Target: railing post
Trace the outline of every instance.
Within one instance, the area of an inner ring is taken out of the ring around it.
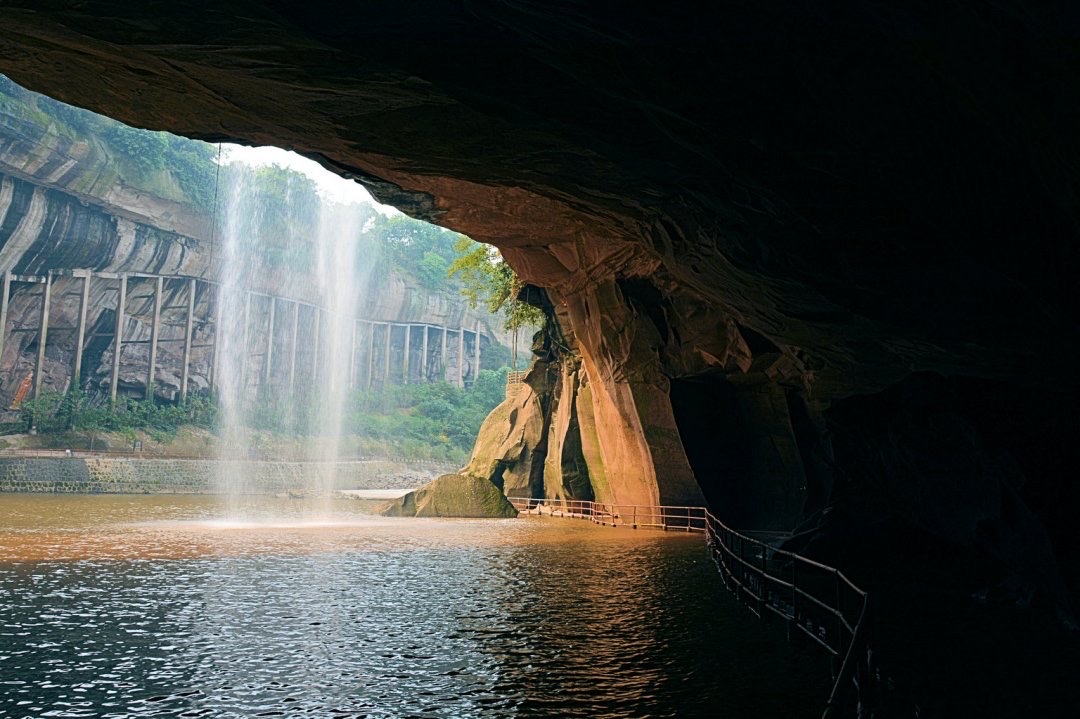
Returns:
[[[739,571],[738,575],[739,579],[740,594],[740,598],[743,602],[747,600],[743,595],[745,594],[746,580],[745,555],[745,540],[740,536],[739,556],[740,562],[738,563]]]
[[[47,340],[49,320],[51,288],[53,280],[51,269],[45,277],[40,324],[38,350],[33,382],[33,397],[36,399],[40,398],[42,384],[44,373],[45,352]]]
[[[792,616],[788,624],[788,639],[791,644],[801,644],[801,640],[800,631],[798,627],[799,621],[799,615],[797,607],[798,598],[797,581],[798,574],[797,571],[797,560],[792,558],[792,590],[791,594],[792,608]]]
[[[767,616],[766,606],[768,603],[768,589],[767,580],[768,574],[766,546],[763,543],[761,546],[761,577],[759,593],[760,597],[759,602],[759,621],[763,624],[767,624]]]
[[[636,515],[637,513],[637,506],[636,504],[633,508],[633,514],[632,527],[633,529],[637,529]]]
[[[128,278],[127,274],[121,274],[119,281],[118,297],[115,318],[114,350],[110,386],[110,402],[115,405],[117,399],[119,375],[120,358],[122,350],[123,332],[125,320],[126,295]]]
[[[836,642],[835,648],[839,657],[842,642],[844,617],[842,605],[842,588],[839,570],[834,570],[836,603],[835,607],[837,611]]]

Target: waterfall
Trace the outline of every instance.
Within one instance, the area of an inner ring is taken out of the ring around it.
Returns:
[[[214,383],[220,410],[219,490],[226,498],[229,515],[243,516],[248,498],[257,493],[258,477],[252,475],[258,465],[245,461],[264,457],[266,434],[293,435],[303,448],[292,458],[323,463],[324,471],[307,473],[316,479],[305,489],[309,496],[329,497],[335,486],[334,462],[342,455],[341,438],[346,401],[353,384],[358,303],[366,287],[368,262],[361,261],[360,235],[374,211],[369,203],[342,200],[348,190],[358,191],[356,184],[329,174],[317,182],[307,175],[279,165],[261,166],[244,163],[242,148],[229,152],[234,159],[223,173],[219,242],[218,347],[215,358]]]

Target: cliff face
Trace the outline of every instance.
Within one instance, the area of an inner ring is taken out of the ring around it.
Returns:
[[[56,123],[32,122],[0,108],[0,271],[39,277],[55,271],[50,300],[49,331],[43,368],[42,388],[66,391],[72,384],[82,279],[59,273],[78,268],[110,273],[145,273],[226,281],[209,214],[192,206],[174,186],[171,198],[124,184],[115,169],[116,161],[108,146],[92,137],[75,140],[57,131]],[[504,338],[499,322],[485,312],[471,310],[457,293],[427,290],[411,277],[393,271],[379,276],[364,275],[359,309],[364,318],[474,329],[478,324],[488,337]],[[7,333],[0,359],[0,403],[7,408],[19,386],[36,366],[44,285],[14,283],[10,295]],[[107,393],[111,377],[118,282],[96,277],[90,284],[81,386],[92,393]],[[118,384],[121,392],[141,397],[145,392],[153,309],[154,279],[130,278]],[[175,398],[180,388],[188,283],[180,279],[164,282],[155,393],[163,399]],[[208,389],[214,332],[211,287],[197,285],[190,383],[194,392]],[[251,256],[249,278],[252,290],[318,304],[319,277],[293,272],[283,284],[280,269]],[[457,345],[450,342],[450,361],[457,363]],[[155,178],[167,188],[167,178]]]

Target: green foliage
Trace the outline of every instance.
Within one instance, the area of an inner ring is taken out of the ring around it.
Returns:
[[[463,460],[472,446],[483,420],[504,397],[507,367],[497,371],[482,370],[473,386],[463,389],[445,382],[389,386],[351,392],[346,402],[343,435],[361,437],[365,442],[379,445],[384,452],[428,459]],[[287,403],[268,398],[261,400],[252,410],[251,428],[290,436],[312,436],[320,432],[321,398],[304,395],[299,401]]]
[[[443,450],[448,457],[463,456],[471,449],[483,420],[504,399],[507,367],[497,371],[482,370],[473,386],[465,389],[444,382],[423,384],[393,385],[384,388],[356,391],[350,396],[346,425],[349,432],[388,442],[415,441]]]
[[[449,263],[445,258],[434,252],[426,252],[417,269],[417,276],[420,281],[421,285],[429,289],[436,290],[446,281]]]
[[[473,308],[482,305],[493,314],[503,313],[505,329],[512,330],[527,326],[539,327],[543,322],[543,313],[538,309],[517,300],[522,284],[508,264],[504,261],[496,248],[474,242],[463,237],[455,246],[457,256],[450,265],[449,274],[460,278],[463,284],[462,292]]]
[[[88,433],[143,430],[163,436],[170,436],[182,426],[188,425],[209,428],[215,424],[217,414],[215,405],[207,398],[193,397],[183,405],[157,404],[152,401],[121,398],[113,408],[105,405],[92,406],[80,390],[74,389],[66,394],[54,391],[43,391],[40,397],[23,402],[21,410],[26,427],[36,427],[38,431],[46,433],[61,432],[71,429]]]
[[[368,245],[380,248],[383,267],[376,267],[377,274],[393,269],[417,278],[423,287],[436,291],[447,284],[447,269],[456,256],[455,245],[460,241],[473,243],[460,234],[403,215],[387,216],[381,214],[374,217],[365,230],[365,237],[369,240]]]
[[[390,386],[352,392],[347,400],[343,435],[358,437],[364,445],[386,454],[438,460],[465,461],[485,418],[504,398],[507,367],[481,370],[474,385],[463,390],[446,382]],[[217,430],[218,409],[210,398],[192,397],[183,405],[160,404],[150,401],[121,398],[114,406],[92,405],[78,389],[66,394],[50,391],[22,404],[22,432],[33,425],[40,433],[66,436],[71,430],[92,437],[103,432],[120,433],[134,440],[136,429],[149,433],[157,442],[169,441],[183,425]],[[323,398],[306,396],[293,403],[266,397],[251,408],[250,428],[290,437],[314,436],[319,432]]]
[[[128,160],[145,178],[154,172],[165,168],[165,152],[168,145],[165,137],[165,133],[142,131],[117,123],[107,127],[101,138]]]
[[[223,177],[223,185],[241,188],[242,211],[233,213],[233,219],[241,225],[232,229],[244,244],[243,252],[262,258],[265,263],[273,267],[289,267],[301,270],[310,270],[316,259],[316,248],[312,238],[313,228],[318,227],[320,203],[316,183],[305,174],[277,165],[253,167],[242,163],[231,163],[226,170],[227,177]]]
[[[167,146],[164,159],[165,165],[192,204],[206,211],[213,211],[219,169],[216,161],[217,151],[215,146],[208,143],[192,140],[167,133],[160,133],[165,135]]]

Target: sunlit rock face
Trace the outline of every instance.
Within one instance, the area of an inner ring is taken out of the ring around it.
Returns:
[[[917,371],[964,379],[971,393],[995,393],[1001,402],[990,415],[970,403],[956,410],[985,440],[960,442],[956,451],[968,457],[986,441],[1009,455],[1026,480],[1016,494],[1055,529],[1079,506],[1070,470],[1079,458],[1062,417],[1075,423],[1077,319],[1077,199],[1072,180],[1080,155],[1071,84],[1080,73],[1075,49],[1058,40],[1064,18],[1034,8],[1016,17],[1003,7],[902,9],[866,1],[824,14],[802,3],[714,4],[687,12],[679,4],[624,7],[611,16],[594,4],[358,4],[346,10],[317,3],[148,3],[123,12],[106,3],[13,1],[0,8],[0,70],[25,85],[132,123],[212,139],[224,138],[292,147],[360,180],[392,205],[498,245],[521,276],[543,289],[579,369],[554,372],[561,400],[545,419],[565,437],[572,423],[567,404],[577,407],[581,452],[598,458],[614,500],[639,503],[709,500],[733,524],[785,529],[841,498],[905,486],[833,451],[853,430],[838,420],[845,403],[879,395]],[[940,534],[940,542],[981,542],[968,532]],[[1059,554],[1072,544],[1071,534],[1054,534]],[[936,450],[917,442],[909,451],[932,459]],[[974,514],[948,501],[933,511]],[[564,465],[565,443],[545,463]]]

